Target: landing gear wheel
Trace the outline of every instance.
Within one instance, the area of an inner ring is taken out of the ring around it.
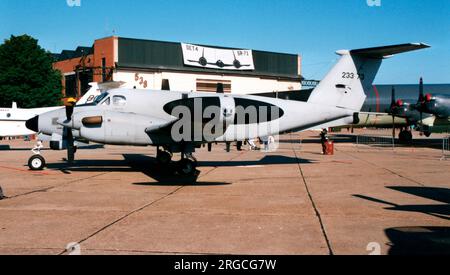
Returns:
[[[28,162],[28,167],[29,165],[30,170],[35,171],[39,171],[43,170],[46,164],[45,159],[40,155],[35,155],[31,157]]]
[[[432,134],[430,131],[425,131],[424,134],[428,139]]]
[[[164,151],[158,151],[157,155],[157,159],[158,163],[162,165],[166,165],[170,164],[173,156],[170,152]]]
[[[400,131],[399,138],[400,142],[404,144],[412,143],[413,137],[412,133],[409,131],[402,131],[401,133]]]
[[[197,162],[194,161],[189,159],[182,159],[178,164],[178,172],[180,175],[187,176],[194,175],[196,171],[197,166]]]
[[[406,139],[408,142],[409,143],[411,143],[413,140],[413,136],[411,131],[406,131],[405,135]]]

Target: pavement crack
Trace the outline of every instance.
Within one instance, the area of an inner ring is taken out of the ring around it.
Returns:
[[[160,198],[149,203],[148,203],[141,207],[130,212],[125,215],[124,215],[110,223],[106,225],[87,237],[79,241],[78,244],[81,244],[86,241],[93,237],[125,219],[130,216],[147,208],[161,201],[170,196],[171,196],[180,190],[184,188],[184,186],[182,186]],[[64,250],[58,255],[62,255],[68,251]]]
[[[20,194],[11,197],[7,197],[3,200],[9,200],[21,197],[26,196],[37,193],[44,193],[50,191],[50,190],[65,186],[71,184],[88,180],[108,174],[108,172],[104,173],[93,176],[87,178],[79,179],[71,181],[58,185],[40,189],[32,191],[26,193]]]
[[[331,243],[327,234],[323,220],[319,210],[310,191],[308,184],[301,165],[301,162],[298,156],[296,149],[292,147],[297,163],[302,179],[308,195],[308,197],[315,212],[316,216],[317,217],[321,228],[322,234],[326,242],[329,253],[329,255],[334,255],[334,253],[332,249]]]
[[[87,237],[76,243],[81,244],[83,243],[104,231],[109,228],[131,216],[145,209],[154,205],[175,194],[181,190],[187,187],[188,186],[181,186],[179,187],[173,191],[163,196],[132,211],[124,215],[110,223],[109,223],[93,233]],[[199,177],[198,179],[200,179],[208,175],[220,167],[214,167],[214,168],[208,171],[204,174]],[[241,153],[228,160],[228,161],[232,161],[237,158],[243,155],[243,153]],[[68,252],[65,250],[61,252],[60,251],[59,255],[63,255]]]

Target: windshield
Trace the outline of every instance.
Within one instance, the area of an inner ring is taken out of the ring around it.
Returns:
[[[96,97],[93,103],[96,105],[97,105],[110,94],[106,93],[104,93]]]

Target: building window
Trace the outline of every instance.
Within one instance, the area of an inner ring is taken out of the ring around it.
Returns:
[[[102,58],[102,82],[106,82],[107,78],[106,73],[106,58]]]
[[[170,83],[168,79],[162,79],[162,89],[160,90],[166,91],[170,91]]]
[[[123,96],[114,96],[113,99],[113,104],[116,106],[125,106],[126,104],[126,98]]]
[[[196,90],[199,92],[213,92],[213,93],[217,92],[219,82],[220,83],[224,86],[223,87],[224,93],[231,93],[232,91],[232,85],[231,81],[227,80],[213,80],[201,79],[197,79],[196,86]]]
[[[68,75],[66,76],[65,77],[65,96],[68,97],[77,97],[77,87],[76,80],[77,82],[76,75]]]

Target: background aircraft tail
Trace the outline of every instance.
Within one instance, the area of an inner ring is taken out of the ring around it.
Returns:
[[[410,44],[405,44],[347,51],[349,50],[341,50],[336,53],[341,56],[339,61],[313,91],[308,102],[318,104],[331,106],[353,110],[359,112],[364,104],[366,97],[365,91],[370,89],[381,65],[383,59],[393,56],[395,54],[417,50],[430,47],[421,43],[412,43]]]

